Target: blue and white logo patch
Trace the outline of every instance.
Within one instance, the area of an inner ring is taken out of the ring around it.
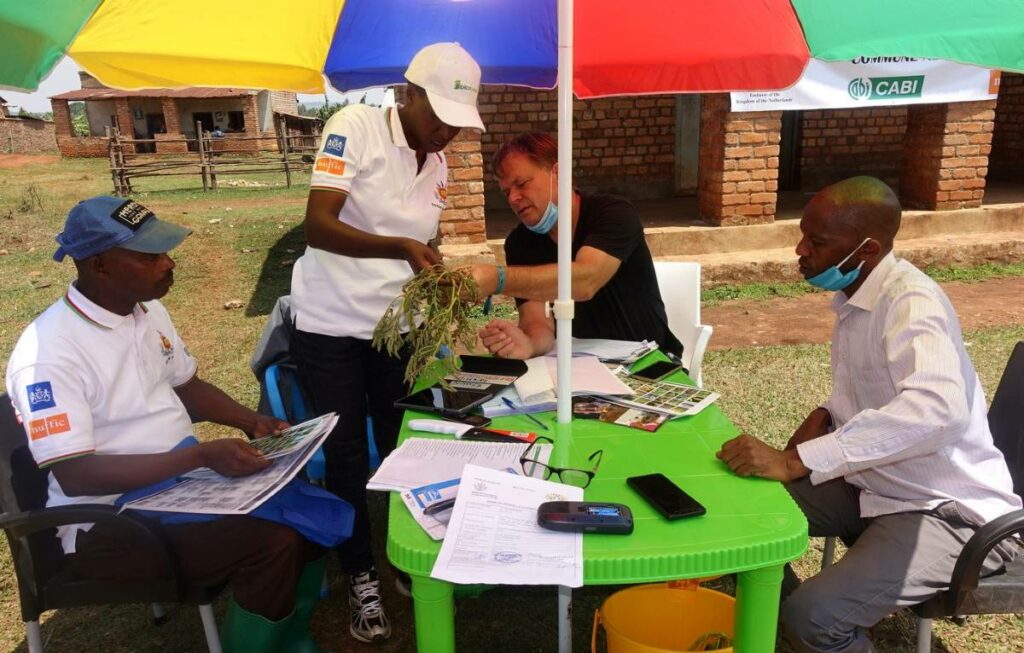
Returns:
[[[333,134],[327,137],[322,153],[334,156],[343,157],[347,141],[347,137]]]
[[[31,384],[26,387],[26,391],[28,399],[30,412],[37,412],[37,411],[56,407],[50,382],[45,381],[40,383]]]

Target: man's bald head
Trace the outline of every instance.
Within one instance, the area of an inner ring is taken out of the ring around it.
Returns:
[[[877,178],[868,176],[856,176],[826,187],[814,196],[809,204],[814,206],[820,215],[826,215],[833,226],[849,231],[858,241],[870,237],[880,242],[886,250],[890,249],[900,226],[901,208],[898,198],[889,186]]]

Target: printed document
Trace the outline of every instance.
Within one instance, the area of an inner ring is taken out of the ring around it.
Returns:
[[[465,466],[454,508],[440,552],[431,573],[431,577],[455,583],[583,586],[583,558],[582,533],[565,533],[542,529],[537,523],[537,508],[545,501],[582,501],[584,493],[582,488],[507,473],[470,464]]]
[[[468,441],[434,438],[408,438],[383,461],[380,467],[367,484],[368,490],[401,491],[461,477],[464,465],[471,464],[504,471],[522,472],[519,460],[529,445],[521,442],[508,443]],[[551,445],[538,445],[540,460],[545,463],[551,452]]]

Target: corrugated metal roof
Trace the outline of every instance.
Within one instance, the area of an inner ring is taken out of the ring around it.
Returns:
[[[323,120],[315,116],[306,116],[285,111],[274,111],[274,114],[279,115],[286,116],[289,118],[306,121],[323,122]]]
[[[225,88],[187,87],[175,89],[149,89],[134,91],[129,91],[105,88],[83,89],[75,90],[52,96],[51,99],[57,99],[77,101],[86,100],[108,100],[122,98],[158,98],[165,97],[183,99],[204,99],[242,97],[258,94],[258,91],[250,89]]]

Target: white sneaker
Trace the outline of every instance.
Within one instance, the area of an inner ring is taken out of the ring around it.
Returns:
[[[368,571],[361,574],[351,576],[349,589],[350,615],[350,633],[357,640],[368,643],[384,641],[391,636],[391,626],[381,604],[380,583],[376,569],[371,567]]]

